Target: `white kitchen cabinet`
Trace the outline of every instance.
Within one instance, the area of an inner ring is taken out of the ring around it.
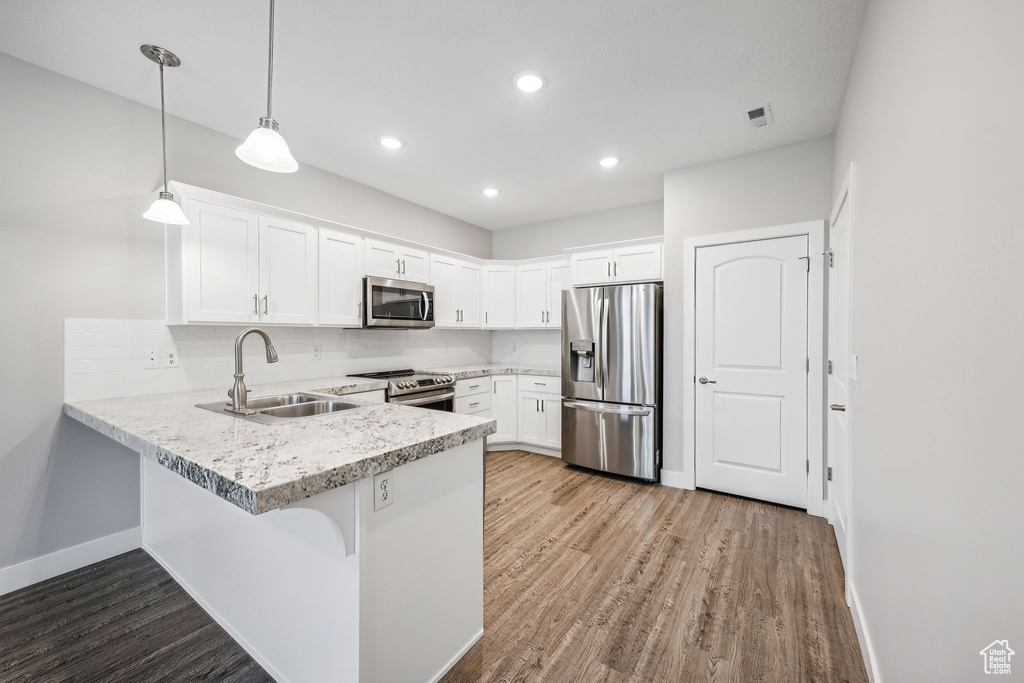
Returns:
[[[319,294],[319,325],[360,327],[362,323],[362,301],[363,291],[362,282],[364,251],[363,238],[338,231],[319,229]]]
[[[516,290],[517,308],[517,328],[561,328],[561,292],[570,286],[571,268],[569,259],[555,261],[517,265],[517,286]]]
[[[455,412],[461,414],[475,415],[485,417],[490,417],[492,404],[491,393],[482,393],[474,395],[456,398],[455,401]]]
[[[519,408],[518,417],[518,441],[522,443],[543,446],[545,442],[546,433],[545,416],[541,412],[541,406],[547,398],[543,395],[529,392],[518,392],[518,399]]]
[[[481,305],[483,313],[483,328],[491,329],[514,328],[516,324],[516,270],[514,265],[487,265],[482,268],[482,285],[481,289],[483,294]]]
[[[318,279],[317,248],[317,230],[313,227],[280,219],[261,216],[259,222],[260,321],[266,323],[297,325],[312,325],[317,323],[318,308],[317,303]]]
[[[447,256],[430,254],[431,284],[435,287],[434,296],[435,324],[438,327],[465,328],[480,327],[480,265]]]
[[[575,253],[571,255],[571,282],[573,286],[581,286],[612,283],[643,282],[658,281],[663,279],[662,266],[662,243],[645,243],[614,247],[609,247]]]
[[[491,417],[497,421],[496,433],[487,438],[489,443],[509,443],[518,441],[518,404],[517,375],[496,375],[491,378],[492,386]]]
[[[430,259],[428,252],[381,241],[368,239],[365,242],[365,272],[367,276],[426,283],[430,281],[429,265]]]
[[[544,433],[543,440],[540,445],[553,449],[561,450],[561,396],[549,396],[543,399],[542,410],[541,412],[544,425]]]
[[[259,216],[252,213],[191,199],[186,208],[190,224],[181,228],[184,239],[185,311],[179,319],[169,307],[168,322],[187,322],[247,323],[259,321],[260,260],[259,255]],[[169,303],[172,298],[175,283],[168,282]]]

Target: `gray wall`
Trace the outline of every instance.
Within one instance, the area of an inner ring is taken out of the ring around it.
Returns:
[[[690,408],[685,399],[686,380],[683,376],[683,241],[688,237],[829,218],[832,192],[833,139],[825,137],[712,163],[676,170],[665,175],[665,375],[664,468],[679,472],[689,471],[691,465],[683,459],[683,439],[693,437],[683,434],[681,415]]]
[[[871,0],[867,8],[836,135],[834,185],[837,191],[850,162],[856,162],[853,260],[853,352],[859,355],[859,379],[853,390],[852,518],[853,565],[850,574],[884,682],[984,680],[980,650],[998,637],[1018,652],[1012,663],[1019,678],[1024,667],[1024,526],[1024,454],[1020,425],[1024,407],[1024,213],[1021,208],[1024,166],[1024,133],[1021,126],[1024,4],[1017,0],[960,1],[956,0]]]
[[[163,228],[141,218],[159,181],[159,112],[1,54],[0,81],[3,85],[0,127],[4,132],[0,184],[0,347],[0,523],[0,568],[138,524],[138,469],[135,457],[106,439],[60,418],[63,396],[63,318],[163,318]],[[251,168],[233,157],[237,140],[173,117],[168,120],[172,179],[482,257],[490,256],[490,232],[306,165],[293,175],[272,174]]]
[[[517,259],[556,255],[564,248],[652,236],[661,236],[664,231],[664,202],[656,201],[558,219],[496,231],[493,236],[492,253],[495,259]]]

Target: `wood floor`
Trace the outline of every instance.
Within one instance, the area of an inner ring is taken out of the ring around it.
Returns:
[[[800,511],[703,491],[692,492],[631,482],[565,467],[560,460],[511,450],[487,455],[485,534],[485,635],[443,680],[447,683],[476,681],[617,682],[621,681],[668,682],[736,681],[740,682],[867,681],[852,620],[843,596],[843,574],[833,534],[825,521]]]
[[[201,609],[148,554],[139,549],[0,597],[0,682],[81,682],[128,683],[211,681],[222,683],[262,683],[274,680]]]

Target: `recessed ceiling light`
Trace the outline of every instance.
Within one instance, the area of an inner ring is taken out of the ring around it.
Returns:
[[[498,194],[498,190],[494,188],[487,188],[483,190],[483,194],[488,197],[494,197]]]
[[[388,149],[392,150],[399,149],[403,145],[402,141],[394,137],[388,136],[384,136],[379,139],[381,145]]]
[[[531,71],[526,71],[517,74],[514,80],[516,87],[521,91],[529,93],[535,92],[543,87],[545,83],[543,79],[538,73]]]
[[[619,162],[618,158],[614,157],[605,157],[600,160],[599,163],[602,167],[609,168],[616,166]]]

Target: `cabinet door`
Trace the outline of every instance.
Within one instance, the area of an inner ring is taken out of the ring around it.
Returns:
[[[520,392],[519,396],[518,431],[518,442],[543,446],[545,437],[544,415],[540,412],[540,406],[544,399],[542,395]]]
[[[516,279],[514,266],[484,266],[482,275],[483,287],[483,299],[482,303],[483,315],[483,326],[487,329],[512,328],[516,326]]]
[[[548,297],[546,321],[546,327],[561,328],[561,308],[562,292],[571,287],[571,265],[569,260],[548,263],[547,282]]]
[[[614,253],[613,268],[613,274],[616,282],[645,281],[657,281],[662,279],[662,244],[649,244],[638,246],[616,249]]]
[[[399,253],[401,264],[401,271],[399,278],[404,280],[422,283],[430,283],[430,256],[427,252],[413,249],[402,249]]]
[[[561,397],[550,397],[544,399],[542,403],[542,416],[544,424],[544,438],[541,445],[554,449],[560,449],[561,445]]]
[[[249,323],[258,321],[259,263],[259,217],[255,214],[190,199],[188,203],[188,213],[191,224],[186,227],[188,313],[187,322]]]
[[[488,443],[510,443],[518,440],[518,426],[517,377],[513,375],[497,375],[492,377],[493,387],[491,410],[491,415],[497,422],[497,430],[494,435],[488,437]]]
[[[611,250],[600,250],[580,253],[571,255],[572,279],[572,285],[583,285],[603,283],[612,281],[612,264],[613,254]]]
[[[373,277],[396,279],[400,277],[400,258],[397,246],[392,244],[366,239],[365,244],[365,275]]]
[[[364,246],[362,238],[331,230],[319,229],[319,266],[318,270],[319,290],[319,317],[319,325],[361,326],[362,279]]]
[[[317,231],[313,227],[274,218],[259,217],[260,303],[260,321],[268,323],[303,325],[316,323],[318,309],[317,304]]]
[[[481,267],[477,264],[466,262],[459,262],[458,266],[459,272],[458,281],[459,295],[460,327],[481,328]]]
[[[434,288],[434,304],[435,326],[440,327],[458,327],[458,322],[457,314],[459,289],[458,284],[458,260],[437,255],[431,255],[431,262],[432,284]]]
[[[516,324],[518,328],[544,328],[547,311],[547,272],[545,264],[532,264],[517,267]]]

